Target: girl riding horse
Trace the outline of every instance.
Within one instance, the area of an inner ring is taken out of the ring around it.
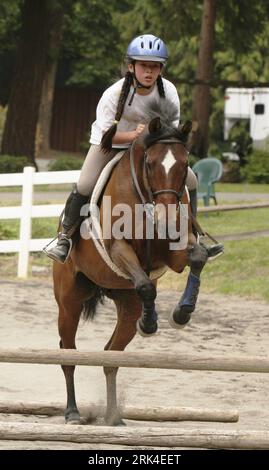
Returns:
[[[128,70],[124,78],[118,81],[107,89],[102,96],[97,107],[96,120],[92,126],[90,141],[91,145],[81,170],[80,176],[76,186],[68,198],[65,208],[61,231],[58,236],[58,241],[56,246],[52,248],[45,247],[44,251],[49,257],[61,263],[65,263],[69,256],[72,248],[72,236],[82,220],[80,213],[82,206],[89,200],[99,175],[104,167],[120,150],[129,148],[134,140],[138,138],[145,128],[143,121],[146,113],[147,106],[153,99],[156,103],[166,100],[175,105],[177,110],[177,116],[171,125],[178,127],[180,115],[180,103],[176,88],[172,83],[162,77],[162,71],[168,58],[167,47],[161,39],[149,34],[134,38],[129,45],[126,54]],[[184,324],[190,319],[190,313],[194,311],[199,291],[200,281],[200,272],[198,270],[189,274],[187,286],[183,295],[178,304],[177,315],[180,323]],[[194,217],[196,217],[197,209],[197,178],[189,167],[186,182],[189,192],[191,210]],[[212,259],[223,253],[223,247],[220,243],[205,248],[206,252],[206,258]],[[198,237],[193,227],[194,234]]]

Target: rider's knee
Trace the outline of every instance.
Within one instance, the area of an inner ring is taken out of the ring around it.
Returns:
[[[186,184],[188,188],[190,191],[193,190],[197,189],[198,185],[197,177],[196,176],[192,169],[189,167],[188,166],[188,171],[186,180]]]

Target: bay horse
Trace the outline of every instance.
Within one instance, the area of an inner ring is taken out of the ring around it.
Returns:
[[[59,310],[58,324],[60,339],[60,348],[74,349],[76,332],[81,314],[87,319],[93,317],[97,303],[104,294],[113,299],[117,310],[117,322],[113,333],[104,350],[124,350],[136,334],[137,328],[145,336],[153,334],[157,331],[157,317],[154,304],[157,281],[151,280],[149,274],[147,241],[144,235],[142,239],[135,239],[133,226],[132,238],[127,240],[113,238],[104,240],[108,254],[115,265],[126,274],[126,278],[121,277],[110,268],[99,254],[92,239],[80,238],[76,243],[68,260],[64,265],[54,261],[53,269],[54,291]],[[150,121],[147,135],[133,143],[131,150],[127,150],[115,168],[103,192],[103,196],[110,196],[112,209],[118,203],[126,203],[134,213],[135,205],[141,203],[141,198],[148,203],[150,196],[154,203],[161,203],[166,207],[170,204],[175,204],[178,209],[181,202],[186,204],[190,213],[189,199],[185,186],[188,164],[187,140],[192,125],[188,122],[178,129],[165,124],[157,117]],[[150,270],[156,270],[166,266],[180,274],[188,263],[188,248],[173,251],[169,249],[169,239],[157,239],[155,232],[150,248]],[[116,386],[117,368],[104,367],[107,386],[107,400],[106,423],[110,425],[123,424],[117,407]],[[80,417],[76,402],[74,380],[74,366],[62,366],[66,381],[67,397],[67,407],[65,413],[66,423],[80,423]],[[187,227],[188,247],[195,244],[190,218]],[[103,201],[100,208],[102,226],[102,213]],[[112,221],[118,218],[112,215]]]

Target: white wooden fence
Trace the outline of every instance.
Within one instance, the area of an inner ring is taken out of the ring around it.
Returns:
[[[22,186],[21,201],[21,205],[14,207],[0,207],[0,220],[15,219],[20,219],[20,233],[19,240],[0,240],[0,253],[4,253],[19,252],[17,276],[21,278],[27,278],[28,271],[29,257],[29,252],[41,251],[44,246],[49,243],[50,239],[31,239],[31,218],[58,217],[63,209],[63,204],[53,204],[33,205],[33,193],[35,185],[52,184],[60,184],[73,183],[77,181],[80,171],[74,171],[41,172],[36,173],[34,167],[25,167],[23,173],[7,174],[0,174],[0,187],[15,186]]]

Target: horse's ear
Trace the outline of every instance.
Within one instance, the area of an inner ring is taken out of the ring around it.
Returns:
[[[191,131],[192,129],[192,123],[191,121],[187,121],[180,127],[180,131],[187,137]]]
[[[149,131],[150,133],[154,133],[159,132],[162,126],[161,125],[160,117],[155,117],[157,118],[152,119],[149,124]]]

